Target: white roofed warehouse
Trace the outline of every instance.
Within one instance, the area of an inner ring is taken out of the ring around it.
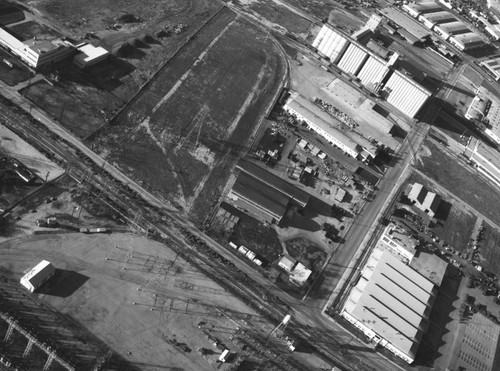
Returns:
[[[315,48],[322,54],[329,58],[332,63],[337,63],[342,56],[346,50],[350,43],[346,38],[327,25],[323,25],[323,26],[313,42],[312,45]]]
[[[310,128],[329,141],[329,142],[338,147],[351,157],[357,158],[362,151],[362,147],[338,129],[331,125],[328,121],[333,119],[325,112],[313,103],[296,93],[293,93],[290,97],[284,107],[285,110],[294,115],[300,120],[305,121]]]
[[[27,289],[32,293],[36,290],[52,277],[55,272],[55,268],[49,261],[43,260],[33,268],[25,275],[21,278],[20,283]]]
[[[387,101],[403,113],[412,118],[416,115],[431,95],[432,93],[399,71],[394,71],[383,88],[384,93],[387,95]]]
[[[365,334],[370,340],[387,349],[410,364],[414,361],[421,341],[429,325],[429,318],[437,293],[437,288],[432,282],[391,254],[391,252],[375,249],[362,272],[358,282],[351,292],[341,312],[341,316],[351,323]]]

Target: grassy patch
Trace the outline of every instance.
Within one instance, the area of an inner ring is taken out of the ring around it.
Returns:
[[[286,241],[286,248],[290,256],[291,256],[300,262],[313,271],[318,272],[321,268],[327,256],[326,252],[325,252],[317,245],[313,242],[303,237],[290,240]]]
[[[483,258],[481,263],[485,268],[487,270],[494,273],[500,278],[500,266],[498,263],[500,260],[500,232],[490,226],[486,223],[484,223],[483,237],[480,243],[481,254]]]
[[[270,265],[277,260],[283,250],[276,231],[272,228],[268,227],[254,219],[242,214],[239,222],[232,234],[230,240],[239,246],[240,245],[244,245],[259,256],[263,258],[267,265]]]
[[[61,37],[58,33],[44,25],[34,21],[30,21],[26,22],[20,23],[8,28],[15,35],[22,41],[28,40],[37,37],[38,40],[51,39]]]
[[[11,86],[15,85],[30,78],[32,73],[16,58],[12,56],[5,51],[0,48],[0,79],[7,84]],[[8,63],[12,64],[12,68]]]
[[[305,33],[309,29],[311,22],[295,13],[287,8],[271,1],[269,2],[256,2],[251,4],[250,9],[263,16],[268,20],[281,26],[290,32],[298,34]]]
[[[487,216],[496,223],[500,224],[500,200],[497,190],[479,176],[477,172],[462,165],[457,159],[450,156],[430,141],[426,141],[426,146],[431,150],[432,156],[422,158],[422,162],[417,165],[418,169],[428,176],[433,179],[450,192],[470,205],[475,209]]]
[[[104,121],[104,117],[99,113],[93,105],[76,99],[67,92],[49,84],[44,81],[39,81],[22,90],[21,93],[36,105],[55,118],[65,127],[74,133],[83,138],[89,135],[102,125]]]

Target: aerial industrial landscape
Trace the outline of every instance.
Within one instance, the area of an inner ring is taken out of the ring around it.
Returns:
[[[0,370],[140,371],[173,370],[492,371],[500,370],[500,36],[500,2],[495,0],[350,0],[86,0],[0,0]]]

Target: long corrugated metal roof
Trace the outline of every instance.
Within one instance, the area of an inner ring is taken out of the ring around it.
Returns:
[[[454,21],[458,20],[457,19],[453,14],[447,11],[439,11],[437,12],[423,14],[419,17],[423,20],[427,20],[428,22],[436,24],[449,22]]]
[[[260,181],[284,194],[298,203],[301,207],[305,207],[309,201],[310,195],[306,192],[300,189],[281,178],[273,174],[254,163],[244,160],[240,160],[237,165],[237,168],[246,173],[260,180]]]
[[[368,264],[376,264],[365,277],[365,271],[363,277],[353,291],[345,305],[344,310],[359,321],[389,342],[398,349],[412,358],[414,358],[422,336],[428,324],[426,319],[430,312],[436,291],[432,282],[396,258],[389,251],[385,251],[377,257],[370,259]]]
[[[450,34],[450,35],[470,32],[470,30],[463,22],[459,21],[454,21],[456,22],[452,22],[441,24],[437,26],[436,25],[436,30],[438,30],[444,33]]]
[[[384,76],[388,72],[388,68],[385,62],[374,57],[370,56],[358,74],[358,77],[364,85],[373,84],[377,84],[381,82]]]
[[[397,31],[399,32],[402,30],[409,33],[413,36],[418,40],[424,39],[426,37],[430,35],[429,30],[408,15],[401,12],[396,9],[390,8],[385,8],[379,11],[382,15],[401,27],[401,29]]]
[[[414,117],[426,101],[431,94],[429,91],[398,71],[394,71],[384,87],[384,91],[388,92],[389,94],[387,101],[399,110],[410,117]]]
[[[468,33],[458,34],[451,37],[450,36],[450,41],[452,41],[460,45],[465,49],[471,48],[484,44],[484,40],[477,34],[474,32],[470,32]]]
[[[319,52],[320,52],[329,58],[332,63],[336,63],[343,53],[349,44],[349,42],[347,39],[327,25],[323,25],[323,26],[315,39],[312,44],[313,47],[317,48]]]
[[[275,189],[267,185],[258,179],[244,172],[241,172],[232,188],[232,192],[246,201],[252,204],[273,217],[277,220],[279,220],[284,216],[289,199],[286,195]]]
[[[312,122],[317,126],[334,137],[344,145],[354,151],[358,151],[360,145],[353,140],[341,131],[330,124],[329,121],[335,120],[330,115],[308,100],[300,95],[296,94],[288,99],[287,106],[289,107],[294,111],[298,113]]]
[[[368,53],[363,50],[355,44],[350,44],[338,64],[338,67],[343,71],[350,74],[356,75],[359,71],[368,57]]]

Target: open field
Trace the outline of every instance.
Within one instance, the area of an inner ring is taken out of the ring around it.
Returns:
[[[44,25],[33,21],[27,21],[29,22],[24,22],[8,27],[11,32],[22,41],[32,39],[36,36],[37,40],[52,39],[60,37],[58,33]]]
[[[198,221],[203,220],[218,197],[235,162],[251,136],[255,125],[270,97],[277,91],[284,69],[278,50],[267,36],[242,19],[235,20],[233,12],[225,8],[206,25],[200,33],[180,50],[153,80],[110,125],[104,128],[91,138],[91,143],[124,171],[135,179],[140,180],[153,192],[174,202],[187,211],[193,210],[192,217]]]
[[[259,1],[257,2],[251,1],[247,9],[256,13],[268,20],[269,22],[274,23],[282,27],[291,33],[298,34],[305,34],[309,29],[311,22],[284,6],[280,5],[276,2],[270,1]]]
[[[84,103],[56,86],[52,86],[45,81],[41,81],[24,88],[21,93],[32,102],[56,119],[65,127],[77,135],[84,138],[92,133],[102,125],[104,121],[103,115],[94,108],[89,102]]]
[[[79,32],[89,32],[99,30],[117,23],[129,24],[138,28],[144,28],[165,18],[171,17],[179,13],[187,11],[193,6],[191,1],[178,0],[156,1],[149,1],[146,7],[142,1],[119,0],[117,1],[86,0],[88,1],[68,0],[49,0],[34,4],[40,12],[63,27]],[[122,22],[128,18],[119,18],[130,13],[135,18],[133,22]],[[32,3],[29,1],[21,1],[25,3]]]
[[[416,167],[422,172],[433,179],[450,192],[470,205],[475,209],[488,217],[497,224],[500,224],[500,200],[498,197],[498,191],[485,181],[473,170],[463,166],[457,159],[452,157],[427,139],[424,143],[429,149],[432,154],[428,157],[423,157]]]
[[[52,320],[44,328],[44,333],[55,334],[52,338],[62,353],[72,356],[79,369],[89,369],[100,355],[112,354],[111,360],[105,369],[114,370],[162,370],[166,365],[179,370],[215,370],[217,366],[214,361],[221,351],[213,347],[208,337],[218,338],[233,352],[239,349],[228,340],[228,335],[236,333],[240,320],[251,322],[260,320],[255,313],[162,244],[130,234],[88,235],[74,234],[35,236],[3,242],[0,251],[0,268],[2,275],[8,278],[8,285],[2,285],[2,294],[8,298],[11,309],[30,306],[26,312],[35,315],[42,325],[50,318],[62,318],[60,322]],[[57,269],[56,275],[36,294],[26,298],[18,287],[17,281],[24,271],[44,258],[50,260]],[[19,314],[21,324],[33,327],[33,319],[23,316],[24,312]],[[204,356],[196,352],[200,348],[212,349]],[[88,341],[83,347],[73,345],[84,338]],[[223,365],[221,369],[227,369],[231,365]],[[203,328],[198,327],[200,322],[204,322]],[[92,340],[88,338],[92,334],[96,337]],[[44,307],[36,306],[37,301]]]

